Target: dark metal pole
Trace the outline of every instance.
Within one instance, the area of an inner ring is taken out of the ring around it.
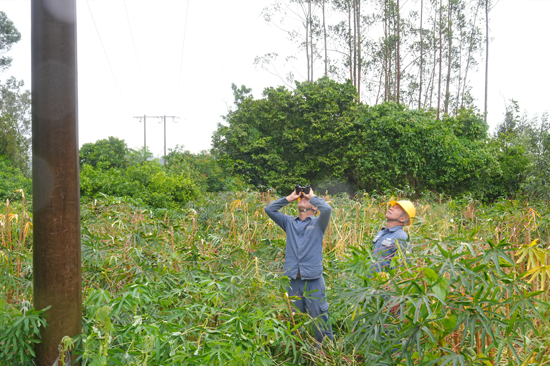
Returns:
[[[164,114],[164,156],[166,157],[166,117]],[[165,157],[164,160],[164,165],[166,165],[166,159]]]
[[[36,345],[36,366],[51,366],[59,354],[58,347],[63,336],[74,337],[82,332],[82,310],[79,177],[77,103],[76,16],[76,0],[31,0],[32,32],[31,46],[32,56],[32,153],[33,197],[33,241],[34,305],[37,310],[52,306],[46,313],[48,326],[41,329],[41,342]]]

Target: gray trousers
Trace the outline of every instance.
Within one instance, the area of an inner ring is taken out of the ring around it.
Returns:
[[[315,319],[315,337],[317,342],[321,343],[326,335],[332,340],[333,336],[331,325],[327,324],[328,320],[328,303],[326,299],[324,278],[322,276],[313,280],[291,279],[288,291],[289,296],[299,297],[299,299],[293,301],[293,305],[301,312],[305,313],[307,311],[311,317]],[[294,313],[296,308],[292,308]]]

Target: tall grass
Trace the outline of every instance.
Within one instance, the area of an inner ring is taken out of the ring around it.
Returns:
[[[388,275],[366,277],[373,237],[383,224],[388,200],[400,198],[395,194],[324,197],[334,209],[324,240],[325,269],[336,341],[319,350],[313,345],[312,320],[303,314],[291,315],[285,289],[287,281],[281,274],[284,257],[284,233],[264,214],[263,207],[277,196],[273,193],[238,192],[205,195],[201,200],[178,210],[151,210],[130,199],[108,197],[82,204],[82,243],[84,310],[83,335],[77,342],[77,352],[83,364],[104,365],[259,365],[326,364],[355,365],[376,359],[377,364],[442,364],[446,361],[469,364],[505,363],[545,364],[550,363],[546,349],[548,282],[549,208],[544,203],[504,200],[488,205],[470,199],[452,200],[433,194],[416,201],[417,217],[408,230],[413,250],[408,259]],[[0,314],[19,311],[19,318],[26,316],[20,304],[32,303],[32,221],[25,201],[16,206],[9,201],[1,208],[0,223],[2,269],[0,275]],[[14,363],[14,349],[23,349],[28,361],[32,360],[31,348],[17,347],[37,341],[36,331],[22,329],[26,337],[0,339],[0,361]],[[407,335],[416,347],[394,340],[419,325],[430,331]],[[15,321],[3,314],[2,333],[13,328]],[[472,310],[472,299],[497,297],[480,305],[480,310]],[[457,267],[449,271],[447,253],[455,254]],[[283,211],[291,215],[297,215],[296,206],[288,205]],[[467,319],[456,313],[454,307],[473,314]],[[504,339],[502,349],[489,344]],[[460,281],[461,276],[471,279],[471,286]],[[485,266],[476,273],[467,267]],[[492,274],[493,280],[484,279],[482,273]],[[517,319],[520,313],[530,315],[525,319]],[[41,314],[30,313],[38,320]]]

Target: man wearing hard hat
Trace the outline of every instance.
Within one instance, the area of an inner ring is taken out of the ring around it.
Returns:
[[[390,201],[391,207],[386,214],[386,227],[379,231],[373,240],[374,246],[373,254],[376,261],[372,269],[378,272],[384,271],[390,265],[391,261],[398,250],[396,245],[399,245],[401,251],[405,252],[410,249],[406,243],[408,237],[407,233],[403,230],[404,226],[410,225],[412,220],[415,216],[416,210],[412,202],[405,200],[399,201]]]

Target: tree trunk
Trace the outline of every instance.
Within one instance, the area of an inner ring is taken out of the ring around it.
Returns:
[[[306,61],[307,61],[307,77],[308,81],[312,81],[310,77],[311,70],[310,69],[310,64],[309,43],[309,22],[310,20],[308,15],[306,12],[306,20],[305,29],[306,33],[305,38]],[[308,3],[310,3],[310,0],[308,0]]]
[[[324,75],[328,77],[328,62],[327,43],[326,25],[325,20],[325,0],[323,0],[322,5],[323,26],[324,41],[324,45],[325,71]]]
[[[388,42],[387,46],[388,62],[388,100],[394,100],[394,96],[395,94],[392,95],[392,57],[393,50],[389,42]],[[391,4],[390,2],[388,9],[388,11],[386,15],[388,18],[388,35],[391,35],[393,30],[392,29],[392,24],[390,15],[391,13]]]
[[[314,73],[314,55],[313,36],[312,17],[311,0],[309,0],[308,3],[308,11],[309,27],[310,43],[311,69],[310,67],[311,72],[311,76],[310,81],[313,82],[314,80],[313,71]]]
[[[357,10],[356,12],[357,4],[357,0],[353,0],[353,84],[357,89],[357,21],[356,23],[357,16],[356,18]]]
[[[397,28],[396,29],[397,33],[396,46],[397,47],[396,52],[396,100],[399,104],[400,100],[400,83],[401,79],[400,58],[400,25],[401,27],[400,18],[400,5],[399,0],[397,0],[396,7]]]
[[[452,23],[451,19],[452,15],[452,0],[448,0],[448,19],[447,24],[448,30],[447,28],[448,42],[448,62],[446,86],[445,101],[445,114],[448,115],[449,106],[450,102],[450,83],[451,75],[452,53]]]
[[[378,103],[379,98],[381,89],[382,81],[383,72],[380,73],[379,86],[378,91],[375,103],[376,106]]]
[[[435,77],[437,61],[437,46],[436,42],[437,40],[435,36],[436,35],[437,19],[438,18],[434,18],[432,35],[433,33],[433,51],[434,49],[433,55],[432,70],[430,79],[429,84],[430,93],[429,98],[429,108],[431,109],[433,105],[433,94],[435,87]],[[428,96],[428,94],[426,94],[426,99]]]
[[[442,68],[442,0],[440,0],[439,15],[439,73],[438,90],[438,94],[437,99],[438,97],[437,112],[437,118],[439,121],[440,117],[440,110],[441,94],[441,90]]]
[[[357,52],[358,56],[357,73],[357,89],[359,101],[360,101],[361,97],[360,95],[361,91],[361,67],[362,63],[361,48],[361,27],[360,6],[361,0],[356,0],[357,2],[357,30],[358,28],[357,37]]]
[[[489,50],[489,26],[488,28],[489,20],[488,16],[489,12],[489,1],[491,0],[486,0],[485,4],[486,26],[486,54],[485,77],[485,94],[484,115],[484,119],[486,124],[487,122],[487,108],[488,102],[487,104],[488,98],[488,72]]]
[[[468,44],[468,53],[467,62],[465,70],[464,83],[462,93],[461,102],[461,106],[463,106],[464,97],[465,91],[467,84],[467,78],[470,64],[472,51],[474,47],[473,45],[474,39],[474,30],[476,29],[477,17],[479,9],[479,4],[478,2],[478,7],[476,7],[476,11],[471,29],[470,38]]]
[[[422,26],[423,28],[423,0],[421,0],[420,19],[420,60],[419,81],[419,90],[418,109],[422,108],[421,107],[422,93],[423,69],[423,31]]]
[[[351,22],[351,4],[350,0],[347,0],[348,8],[348,37],[349,53],[350,79],[352,82],[352,84],[354,84],[353,71],[353,54],[352,43]]]
[[[455,116],[459,107],[460,108],[459,98],[460,96],[460,92],[462,80],[462,61],[463,43],[463,39],[462,35],[463,33],[463,29],[464,28],[460,27],[459,49],[458,53],[459,57],[458,64],[459,65],[458,70],[458,84],[456,92],[455,101]]]

